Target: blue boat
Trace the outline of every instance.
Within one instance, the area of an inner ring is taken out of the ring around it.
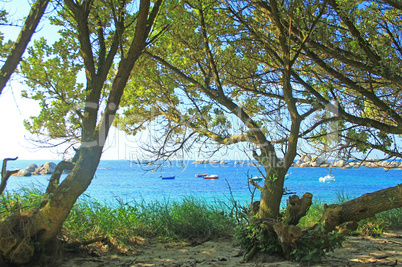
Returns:
[[[162,179],[175,179],[175,176],[161,176]]]
[[[251,180],[254,182],[258,182],[262,181],[264,177],[262,176],[256,176],[248,179]]]

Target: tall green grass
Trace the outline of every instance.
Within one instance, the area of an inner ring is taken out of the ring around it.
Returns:
[[[224,203],[217,202],[210,204],[203,199],[192,197],[185,197],[177,202],[167,199],[163,201],[154,201],[150,203],[133,201],[129,202],[117,199],[115,204],[103,204],[86,197],[75,204],[63,226],[61,237],[69,242],[80,242],[100,237],[105,237],[121,246],[129,246],[137,243],[145,238],[163,240],[180,241],[232,236],[236,221],[230,215]],[[16,204],[23,209],[31,209],[40,206],[43,193],[36,189],[24,189],[17,193],[11,193],[7,192],[0,197],[0,220],[14,212],[13,208]]]

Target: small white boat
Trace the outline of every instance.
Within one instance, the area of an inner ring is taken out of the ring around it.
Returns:
[[[328,175],[319,178],[319,182],[326,182],[335,181],[335,179],[333,175],[332,174],[328,174]]]
[[[254,182],[259,182],[263,180],[263,176],[256,176],[248,179],[252,180]]]

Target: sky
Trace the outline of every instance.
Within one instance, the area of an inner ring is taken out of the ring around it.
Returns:
[[[19,157],[19,159],[39,159],[58,160],[62,159],[61,153],[65,149],[40,149],[30,140],[33,136],[23,127],[23,121],[29,117],[38,115],[40,111],[37,101],[21,98],[21,92],[25,87],[21,79],[15,74],[0,96],[0,123],[1,127],[0,134],[0,159],[8,157]],[[138,150],[138,139],[145,136],[128,136],[114,128],[113,128],[107,141],[102,159],[134,159]],[[29,2],[26,0],[14,0],[8,2],[0,3],[0,7],[4,8],[9,12],[12,22],[22,24],[19,21],[29,14]],[[52,36],[58,38],[57,30],[49,24],[41,22],[34,36],[34,39],[44,36],[52,43]],[[0,30],[4,35],[4,40],[16,40],[20,29],[19,27],[9,26],[0,26]]]
[[[19,159],[31,159],[62,160],[64,148],[44,148],[40,149],[36,144],[29,140],[33,137],[23,126],[24,120],[28,119],[32,116],[37,116],[40,112],[39,103],[33,100],[22,98],[21,91],[27,88],[21,77],[17,75],[13,75],[11,80],[0,96],[0,123],[2,126],[0,132],[0,159],[8,157],[19,157]],[[148,130],[135,136],[129,136],[113,127],[106,142],[102,160],[134,160],[141,157],[142,152],[139,147],[140,142],[150,138]],[[12,22],[22,24],[23,18],[29,14],[30,6],[28,0],[14,0],[7,2],[0,2],[0,7],[8,11]],[[56,27],[50,25],[46,21],[46,16],[49,16],[49,11],[42,20],[31,42],[41,37],[46,37],[48,43],[52,43],[59,38]],[[215,154],[214,159],[228,160],[233,159],[237,160],[247,159],[243,152],[235,148]],[[4,40],[16,40],[20,31],[20,27],[0,26],[0,30],[4,35]],[[194,151],[187,155],[187,159],[197,159],[203,157],[198,155],[197,151],[195,148]]]
[[[18,157],[21,159],[32,159],[61,160],[63,156],[59,153],[65,149],[39,149],[33,142],[29,141],[32,137],[28,131],[23,127],[23,121],[29,117],[38,115],[41,112],[37,101],[21,98],[21,92],[25,87],[21,79],[15,74],[0,96],[0,159],[8,157]],[[109,135],[102,158],[104,160],[134,160],[141,157],[141,151],[139,147],[140,141],[146,140],[150,137],[148,132],[144,132],[136,136],[129,136],[113,127]],[[27,16],[30,7],[28,0],[13,0],[8,2],[0,2],[0,6],[8,11],[13,22],[17,22]],[[57,29],[47,23],[42,22],[39,26],[34,36],[34,40],[44,35],[50,44],[58,38]],[[227,153],[214,155],[216,158],[226,160],[232,159],[239,160],[248,158],[239,149],[232,149]],[[6,26],[0,26],[0,31],[4,34],[5,40],[15,40],[21,28]],[[195,159],[199,158],[195,150],[193,154],[188,155],[188,159]]]

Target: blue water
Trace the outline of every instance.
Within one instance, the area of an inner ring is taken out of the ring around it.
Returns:
[[[252,195],[247,180],[247,173],[251,176],[260,176],[255,167],[250,165],[236,165],[231,162],[225,165],[215,165],[191,164],[192,161],[179,162],[175,161],[167,165],[160,171],[147,171],[135,164],[128,161],[106,161],[100,162],[97,172],[91,184],[84,194],[98,201],[112,203],[117,199],[125,201],[147,201],[179,200],[185,196],[191,196],[200,197],[210,202],[215,200],[226,201],[233,198],[242,204],[249,203]],[[305,191],[313,194],[314,198],[326,203],[335,202],[339,193],[346,195],[351,198],[358,197],[365,193],[372,192],[402,183],[402,170],[387,171],[380,168],[332,169],[335,181],[325,183],[319,182],[319,178],[330,173],[328,168],[292,168],[288,172],[288,177],[285,182],[285,186],[288,190],[301,196]],[[10,191],[34,185],[45,190],[50,174],[42,176],[20,177],[10,177],[6,190]],[[29,164],[34,163],[40,165],[47,161],[33,160],[18,160],[8,163],[8,171],[17,168],[25,169]],[[205,180],[201,178],[195,178],[195,174],[201,173],[218,174],[220,179],[212,180]],[[159,177],[164,176],[176,175],[174,180],[164,180]],[[254,196],[254,201],[259,199],[258,189]],[[288,198],[284,196],[283,202]]]

